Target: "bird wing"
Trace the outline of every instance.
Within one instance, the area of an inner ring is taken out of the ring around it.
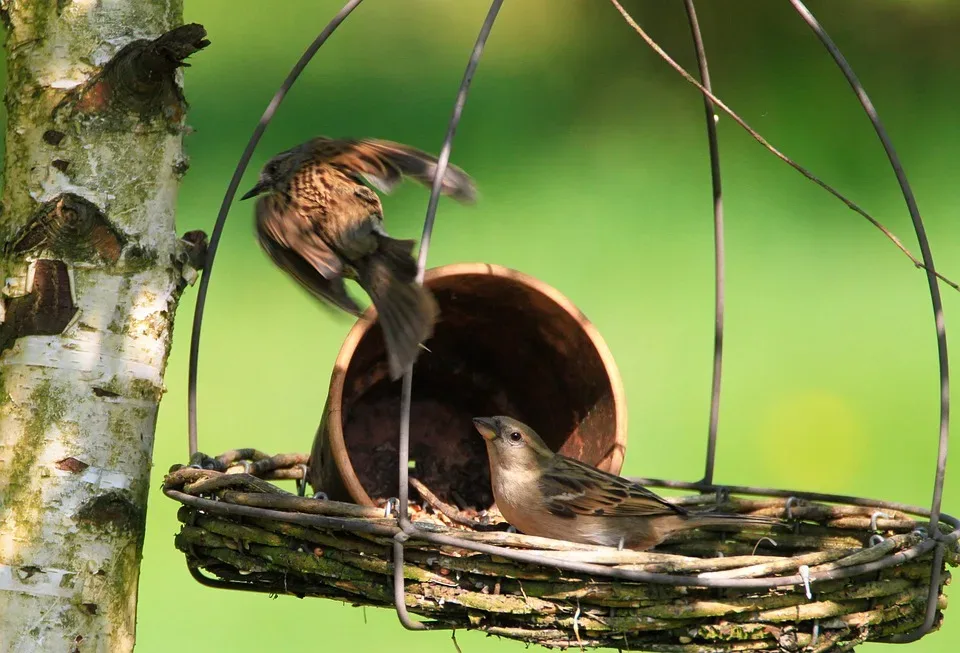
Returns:
[[[436,157],[415,148],[391,141],[376,139],[330,139],[321,136],[312,142],[319,157],[354,177],[359,178],[383,193],[389,194],[399,185],[405,175],[428,187],[432,186],[436,175],[437,165]],[[476,199],[476,188],[472,179],[461,169],[449,163],[444,175],[440,192],[463,203],[473,203]]]
[[[305,219],[295,212],[285,208],[271,196],[264,196],[258,202],[256,208],[256,224],[261,240],[294,252],[306,261],[324,278],[329,280],[341,276],[343,269],[343,263],[334,251],[323,239],[311,221]]]
[[[333,310],[330,304],[358,318],[362,313],[361,308],[349,294],[343,279],[339,277],[328,279],[323,276],[311,265],[298,255],[295,251],[283,247],[264,247],[277,264],[286,271],[307,290],[313,295],[323,300],[318,304],[328,310]]]
[[[541,477],[540,487],[549,509],[555,515],[572,517],[579,515],[625,517],[655,516],[669,514],[687,514],[684,509],[668,502],[640,485],[618,476],[607,473],[569,458],[556,455]]]

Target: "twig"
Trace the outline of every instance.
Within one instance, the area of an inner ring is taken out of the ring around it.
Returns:
[[[452,521],[479,531],[498,530],[495,526],[479,522],[456,508],[440,499],[424,484],[416,478],[410,477],[409,482],[429,505]]]
[[[617,0],[610,0],[628,24],[656,53],[690,83],[696,87],[718,107],[726,113],[759,143],[778,158],[841,201],[849,208],[866,219],[884,234],[917,267],[932,273],[943,282],[960,292],[960,285],[934,270],[930,270],[905,247],[898,237],[858,205],[802,166],[795,162],[772,145],[730,108],[700,83],[688,72],[668,55],[635,21]]]
[[[451,489],[451,494],[459,509],[463,510],[469,505],[459,493],[455,489]]]

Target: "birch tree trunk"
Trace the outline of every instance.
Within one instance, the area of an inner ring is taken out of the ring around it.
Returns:
[[[137,590],[155,426],[176,305],[186,280],[196,276],[187,242],[175,236],[174,213],[179,179],[187,168],[182,146],[185,108],[177,68],[185,57],[207,45],[201,25],[182,26],[182,0],[0,0],[7,36],[7,130],[0,235],[4,284],[0,310],[0,651],[129,651],[134,646]]]

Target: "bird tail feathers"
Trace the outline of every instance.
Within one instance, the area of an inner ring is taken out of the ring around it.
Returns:
[[[376,309],[386,344],[386,351],[391,377],[396,380],[401,377],[406,367],[414,362],[419,354],[421,343],[430,338],[439,313],[439,309],[431,293],[415,281],[417,266],[410,252],[416,241],[395,239],[381,235],[379,248],[358,271],[359,282],[369,295]]]
[[[769,528],[777,526],[786,526],[786,522],[780,519],[766,516],[729,513],[718,513],[704,512],[691,514],[686,523],[688,528],[715,527],[730,527],[742,530],[753,528]]]
[[[380,259],[392,272],[397,281],[404,283],[409,283],[415,280],[417,273],[417,264],[412,255],[412,251],[417,241],[410,239],[395,239],[382,234],[378,234],[378,247],[376,257]]]

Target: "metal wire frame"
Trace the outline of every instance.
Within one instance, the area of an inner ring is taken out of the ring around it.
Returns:
[[[846,59],[820,24],[800,0],[790,0],[791,4],[810,27],[828,51],[854,91],[877,134],[892,166],[909,212],[921,250],[933,308],[938,352],[940,399],[940,413],[937,466],[931,512],[931,524],[936,522],[941,506],[948,446],[949,426],[949,363],[942,300],[929,241],[914,195],[900,161],[873,104]]]
[[[725,296],[725,255],[722,190],[715,108],[712,99],[704,93],[703,98],[705,113],[713,197],[715,273],[715,325],[713,365],[707,445],[703,483],[713,484],[721,389],[724,328]],[[693,0],[683,0],[693,41],[702,84],[708,91],[712,91],[707,58],[698,22]]]
[[[844,56],[814,16],[800,0],[790,0],[792,6],[813,31],[832,57],[856,95],[879,138],[895,174],[910,215],[919,244],[927,278],[934,316],[938,354],[940,401],[940,413],[937,462],[930,514],[930,534],[935,540],[940,536],[939,529],[935,528],[940,515],[949,441],[949,361],[947,347],[945,321],[940,290],[928,237],[914,195],[898,156],[873,104]],[[934,623],[937,603],[936,591],[931,589],[925,622],[915,632],[893,637],[892,641],[904,643],[914,641],[928,632]],[[935,582],[939,582],[940,566],[936,559],[942,559],[942,553],[936,558],[931,578],[931,588]]]
[[[290,88],[321,47],[339,26],[363,0],[349,0],[309,46],[295,64],[268,105],[242,153],[228,186],[211,234],[198,290],[191,335],[191,343],[188,373],[188,445],[191,459],[198,453],[197,400],[197,383],[200,339],[204,310],[213,264],[228,213],[248,164],[259,141]]]
[[[417,282],[422,284],[444,175],[447,169],[453,141],[466,101],[469,88],[496,18],[504,0],[493,0],[488,11],[467,64],[456,98],[444,141],[438,158],[434,181],[431,188],[417,260]],[[398,455],[398,520],[401,531],[394,540],[394,599],[398,618],[406,629],[421,630],[426,626],[411,619],[404,603],[403,543],[416,529],[408,519],[409,463],[409,443],[413,364],[406,368],[402,381],[400,425]]]
[[[914,641],[928,632],[935,620],[940,573],[945,546],[956,542],[960,534],[960,521],[941,512],[949,430],[949,370],[942,303],[930,246],[916,202],[899,160],[871,101],[840,51],[801,0],[790,0],[792,6],[820,39],[852,87],[880,139],[900,184],[919,241],[934,311],[938,347],[941,399],[937,465],[933,498],[930,511],[888,502],[870,502],[855,497],[754,488],[717,486],[713,484],[721,380],[724,307],[724,253],[722,195],[714,109],[708,66],[693,0],[684,0],[701,78],[708,137],[714,205],[715,263],[715,346],[708,439],[704,479],[699,483],[644,480],[648,485],[714,491],[721,489],[740,493],[800,497],[826,501],[844,501],[902,510],[930,517],[930,537],[903,552],[872,563],[828,572],[809,579],[813,582],[877,570],[913,559],[936,548],[925,622],[915,632],[891,638],[895,642]],[[394,598],[398,617],[407,629],[425,629],[427,625],[410,620],[403,598],[403,542],[411,537],[442,545],[451,545],[520,561],[625,580],[687,586],[768,588],[804,583],[801,576],[759,579],[706,579],[636,571],[608,569],[602,566],[550,559],[500,547],[467,542],[457,538],[417,530],[407,517],[410,403],[412,391],[412,368],[405,370],[401,398],[401,418],[398,468],[400,473],[398,528],[386,527],[394,538]],[[299,59],[264,112],[243,153],[229,185],[212,233],[197,298],[191,341],[188,384],[189,446],[192,459],[197,453],[197,375],[200,330],[212,265],[227,214],[246,168],[261,137],[287,92],[322,45],[362,0],[349,0]],[[418,258],[418,281],[422,282],[438,202],[442,176],[448,164],[452,143],[474,72],[503,0],[493,0],[464,74],[438,162],[437,176],[431,191]],[[358,524],[335,518],[270,512],[270,517],[306,524],[358,530]],[[168,496],[205,510],[223,512],[224,504],[168,490]],[[233,514],[263,516],[264,509],[231,505]],[[944,536],[938,527],[941,520],[954,528]],[[206,584],[214,584],[205,580],[198,571],[193,577]]]

